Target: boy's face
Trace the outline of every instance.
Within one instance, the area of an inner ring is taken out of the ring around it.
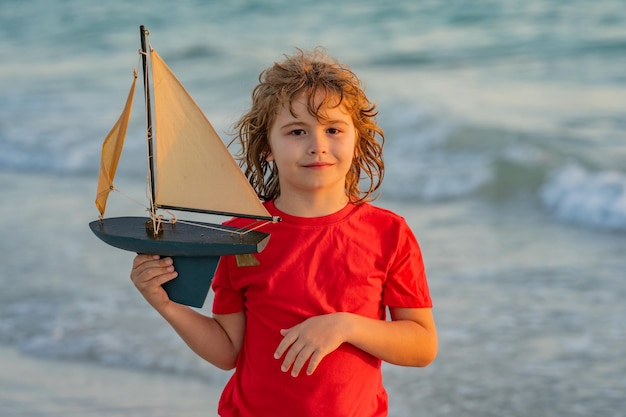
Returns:
[[[357,135],[351,116],[342,105],[338,107],[328,106],[322,107],[321,112],[326,116],[324,120],[319,120],[307,111],[307,98],[303,96],[292,103],[293,116],[288,105],[284,105],[279,111],[269,133],[269,142],[271,150],[266,159],[273,162],[277,165],[282,198],[294,193],[314,193],[320,196],[345,196],[345,179],[353,160]]]

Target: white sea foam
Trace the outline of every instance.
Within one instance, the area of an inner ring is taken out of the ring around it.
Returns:
[[[620,172],[614,171],[591,172],[575,164],[571,164],[555,171],[541,189],[541,200],[558,218],[576,223],[605,229],[620,230],[626,230],[626,175]]]

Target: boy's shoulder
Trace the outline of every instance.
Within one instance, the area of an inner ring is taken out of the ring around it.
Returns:
[[[389,209],[368,203],[365,203],[357,206],[355,212],[363,221],[367,221],[369,223],[373,223],[381,227],[402,227],[400,228],[408,227],[407,223],[404,217]]]
[[[364,203],[357,206],[358,211],[360,211],[364,214],[366,214],[382,218],[386,218],[392,220],[397,220],[404,221],[404,217],[400,215],[389,209],[375,205],[371,203]]]

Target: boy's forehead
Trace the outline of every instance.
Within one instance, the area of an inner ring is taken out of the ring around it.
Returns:
[[[347,114],[347,109],[339,94],[327,94],[324,92],[318,91],[313,97],[304,93],[294,98],[288,103],[284,103],[282,107],[283,108],[287,109],[296,115],[304,111],[314,116],[323,116],[327,113],[337,110]]]

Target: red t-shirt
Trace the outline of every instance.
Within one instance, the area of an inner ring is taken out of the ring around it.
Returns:
[[[246,315],[245,333],[235,372],[227,384],[220,400],[219,412],[222,417],[272,416],[370,417],[387,415],[387,395],[382,383],[381,360],[347,343],[325,357],[311,376],[302,372],[295,378],[279,369],[284,358],[275,359],[273,355],[282,338],[279,329],[287,329],[313,316],[336,312],[350,312],[372,318],[385,320],[385,306],[417,308],[432,307],[420,250],[417,241],[403,218],[389,211],[367,204],[357,206],[349,204],[337,213],[317,218],[303,218],[281,213],[271,201],[265,204],[269,212],[282,218],[282,222],[264,226],[261,230],[272,235],[263,252],[253,255],[260,261],[258,266],[237,267],[234,256],[222,257],[213,282],[214,296],[213,313],[226,314],[244,311]],[[228,223],[239,227],[251,222],[245,219],[235,219]]]

